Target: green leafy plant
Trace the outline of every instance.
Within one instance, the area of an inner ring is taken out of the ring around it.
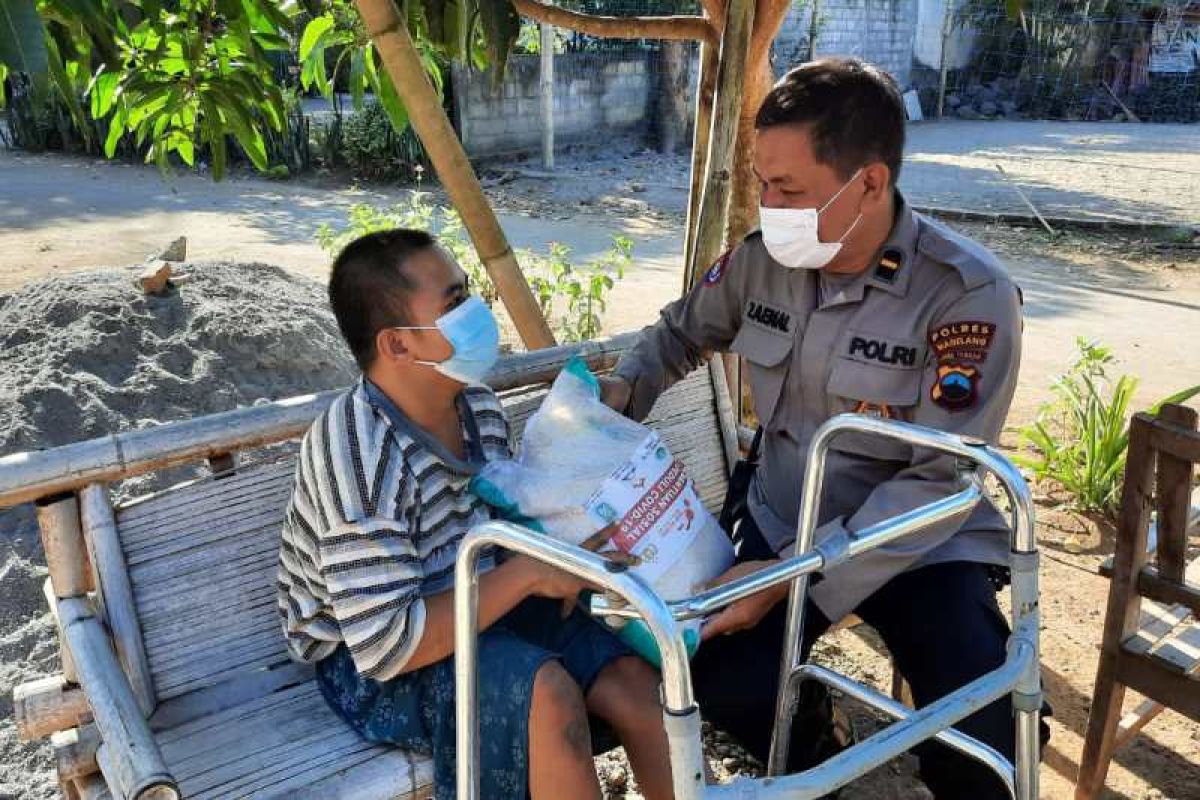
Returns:
[[[1060,484],[1070,496],[1072,506],[1079,510],[1113,515],[1118,507],[1128,445],[1130,406],[1138,379],[1124,374],[1112,381],[1106,372],[1114,360],[1110,348],[1079,337],[1077,344],[1079,355],[1052,387],[1056,398],[1042,407],[1035,422],[1020,429],[1022,439],[1036,450],[1036,457],[1018,457],[1018,463],[1032,470],[1039,479],[1048,478]],[[1200,393],[1199,384],[1156,402],[1148,411],[1155,414],[1165,404],[1183,402]]]
[[[616,235],[609,251],[584,265],[572,264],[569,247],[553,242],[545,256],[525,249],[519,252],[520,262],[542,311],[561,341],[572,342],[595,338],[601,332],[601,316],[606,309],[609,294],[632,260],[632,240]],[[491,306],[499,298],[496,289],[468,239],[460,217],[453,209],[433,203],[428,192],[412,191],[405,201],[383,210],[364,204],[355,204],[349,210],[346,224],[338,227],[325,223],[319,227],[316,236],[319,245],[332,257],[351,241],[371,232],[401,227],[431,231],[468,274],[473,289]]]
[[[548,254],[544,258],[528,252],[522,258],[530,285],[539,303],[543,316],[552,323],[560,340],[570,342],[589,340],[598,337],[601,329],[601,315],[607,308],[607,298],[616,281],[624,278],[624,271],[632,259],[632,241],[625,237],[615,235],[611,249],[599,258],[581,266],[574,265],[570,259],[570,248],[560,243],[551,243]]]
[[[409,116],[350,0],[0,0],[0,107],[11,101],[4,88],[19,76],[23,106],[13,138],[36,146],[57,142],[66,147],[62,119],[68,119],[89,152],[100,151],[110,158],[120,151],[136,151],[166,170],[174,158],[190,166],[206,159],[216,180],[224,175],[228,159],[227,138],[231,136],[258,170],[275,174],[280,166],[273,158],[287,151],[289,167],[307,159],[308,132],[288,130],[295,118],[283,93],[289,87],[284,66],[296,49],[300,61],[299,84],[331,97],[340,120],[340,102],[332,89],[341,70],[357,108],[369,91],[375,95],[398,134],[406,128]],[[400,5],[420,61],[440,92],[445,61],[459,58],[481,68],[491,64],[499,77],[520,27],[511,0],[424,0]],[[333,67],[333,79],[327,74],[326,55]]]
[[[428,159],[419,139],[409,127],[398,134],[382,103],[368,102],[361,109],[347,116],[340,124],[338,145],[332,156],[331,164],[345,164],[356,177],[372,180],[414,179],[423,169]]]
[[[325,12],[314,17],[305,25],[299,41],[298,56],[301,63],[300,79],[301,87],[306,90],[314,89],[331,102],[337,116],[341,116],[341,101],[335,90],[343,69],[349,67],[344,81],[351,95],[354,111],[361,112],[369,107],[365,97],[371,92],[396,131],[402,133],[409,125],[409,115],[381,61],[373,42],[363,27],[361,19],[350,0],[332,0]],[[423,65],[436,91],[441,94],[443,90],[442,48],[430,41],[427,17],[422,6],[413,4],[409,11],[409,25]],[[333,63],[331,75],[327,66],[329,60]]]

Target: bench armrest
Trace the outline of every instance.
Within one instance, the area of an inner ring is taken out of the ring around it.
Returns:
[[[178,785],[167,768],[158,746],[101,622],[95,617],[90,603],[82,597],[59,599],[58,610],[69,648],[75,660],[78,678],[109,756],[105,778],[116,795],[131,800],[179,800]]]

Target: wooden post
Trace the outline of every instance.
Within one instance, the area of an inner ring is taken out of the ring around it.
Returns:
[[[709,141],[705,182],[697,220],[694,247],[690,260],[693,284],[722,252],[732,186],[732,166],[743,93],[743,82],[755,9],[754,0],[731,0],[725,28],[722,35],[716,94]]]
[[[86,720],[90,712],[87,700],[82,690],[72,685],[60,674],[43,678],[17,686],[13,693],[13,715],[19,737],[27,741],[37,740],[54,733],[76,727]]]
[[[1076,800],[1089,800],[1102,790],[1114,746],[1126,687],[1117,680],[1116,669],[1121,642],[1138,627],[1140,604],[1137,588],[1138,576],[1145,563],[1152,494],[1154,490],[1154,451],[1150,441],[1151,426],[1140,414],[1130,422],[1128,450],[1118,525],[1118,537],[1104,623],[1100,655],[1075,792]]]
[[[810,18],[808,50],[807,59],[810,61],[815,60],[817,53],[817,40],[820,30],[820,0],[811,0],[811,6],[812,12]]]
[[[72,493],[65,493],[39,499],[36,503],[36,515],[55,597],[60,598],[83,596],[91,588],[85,546],[80,525],[79,508],[76,496]]]
[[[97,752],[97,759],[106,780],[118,795],[133,800],[178,800],[178,788],[164,761],[156,741],[122,670],[102,625],[93,615],[89,603],[80,597],[60,601],[64,630],[75,655],[82,685],[103,743]]]
[[[553,66],[554,62],[554,27],[542,22],[539,26],[540,34],[540,104],[542,131],[542,167],[547,170],[554,170],[554,88]]]
[[[155,696],[127,568],[107,487],[102,484],[91,484],[84,489],[81,496],[83,526],[97,576],[96,586],[103,618],[111,632],[116,651],[143,715],[148,717],[155,707]]]
[[[96,753],[101,743],[99,731],[94,724],[89,724],[55,733],[51,736],[51,743],[54,750],[57,774],[60,780],[72,781],[97,773],[99,768],[96,758]]]
[[[1193,471],[1193,463],[1161,449],[1158,454],[1156,502],[1157,506],[1158,540],[1157,557],[1160,578],[1182,584],[1187,563],[1186,555],[1188,518],[1190,513],[1191,478]],[[1197,423],[1197,411],[1180,405],[1165,405],[1157,416],[1163,421],[1176,424],[1187,429],[1195,430]]]
[[[356,4],[394,85],[410,115],[410,121],[453,205],[459,213],[483,264],[527,348],[534,349],[554,346],[554,337],[519,267],[514,254],[482,189],[472,166],[428,78],[405,23],[392,0],[356,0]]]
[[[707,167],[717,75],[719,63],[719,49],[705,42],[701,46],[698,70],[689,199],[686,226],[682,294],[688,294],[699,271],[707,269],[707,265],[699,266],[693,263],[695,241]]]
[[[79,800],[113,800],[113,796],[101,776],[97,775],[91,775],[75,780],[73,784]]]
[[[939,89],[937,109],[937,118],[942,120],[944,112],[944,105],[947,83],[947,47],[952,27],[952,19],[951,4],[953,0],[943,0],[943,21],[940,46],[939,81]]]

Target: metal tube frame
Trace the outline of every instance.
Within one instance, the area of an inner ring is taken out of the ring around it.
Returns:
[[[662,654],[664,723],[668,736],[676,798],[816,798],[836,789],[925,740],[934,738],[991,768],[1018,800],[1035,800],[1038,795],[1040,683],[1037,555],[1032,497],[1020,473],[1004,456],[980,441],[895,421],[848,414],[832,418],[817,430],[809,451],[794,556],[775,566],[685,600],[667,603],[639,578],[595,554],[510,523],[490,522],[477,526],[462,540],[456,564],[455,637],[457,788],[461,800],[478,800],[477,638],[478,616],[478,560],[484,547],[494,546],[522,553],[587,580],[627,605],[596,595],[590,604],[593,615],[643,619]],[[1011,552],[1013,628],[1005,664],[918,711],[911,711],[867,687],[822,668],[798,663],[808,576],[823,569],[831,553],[812,547],[826,456],[833,439],[849,431],[878,435],[958,457],[963,488],[955,494],[852,534],[844,555],[851,557],[969,511],[983,496],[981,469],[995,477],[1008,495],[1012,518]],[[679,623],[709,614],[735,601],[785,581],[790,581],[787,631],[768,774],[776,777],[786,760],[799,680],[816,679],[899,720],[866,740],[804,773],[764,779],[741,778],[721,786],[705,786],[699,711],[692,692],[690,669]],[[990,747],[951,728],[955,723],[1011,692],[1016,718],[1016,766]]]

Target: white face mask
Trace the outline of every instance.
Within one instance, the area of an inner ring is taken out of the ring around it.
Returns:
[[[818,209],[770,208],[759,206],[760,226],[764,245],[773,259],[784,266],[795,269],[822,269],[841,251],[842,243],[862,219],[861,212],[847,231],[836,242],[824,243],[820,241],[818,233],[819,215],[862,173],[860,168],[838,191],[828,202]]]

